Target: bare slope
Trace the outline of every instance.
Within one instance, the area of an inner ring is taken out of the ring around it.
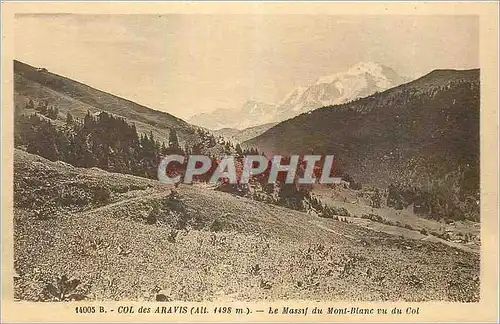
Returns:
[[[151,131],[159,138],[167,138],[169,129],[175,129],[182,141],[189,141],[196,136],[195,127],[180,119],[167,113],[149,108],[94,88],[73,80],[47,71],[39,69],[18,61],[14,61],[14,89],[16,110],[22,110],[29,98],[38,101],[47,100],[49,104],[59,109],[60,118],[64,120],[68,110],[74,117],[81,118],[89,111],[93,113],[104,111],[123,117],[130,123],[135,123],[139,132],[149,133]]]
[[[236,142],[244,142],[258,136],[278,124],[276,123],[269,123],[265,124],[247,128],[240,130],[232,128],[223,128],[212,132],[222,136]]]
[[[15,150],[15,208],[14,212],[15,260],[15,297],[24,300],[57,300],[56,296],[48,283],[63,275],[78,279],[78,285],[71,289],[75,296],[91,300],[131,299],[136,300],[155,300],[159,290],[171,300],[255,300],[292,299],[315,300],[430,300],[477,301],[479,297],[479,256],[435,243],[405,239],[326,219],[217,192],[189,186],[180,186],[178,194],[172,195],[171,190],[155,181],[93,169],[78,169],[60,162],[50,162],[40,157]]]
[[[348,172],[357,180],[367,184],[386,186],[390,183],[409,183],[413,185],[427,185],[434,181],[440,181],[452,173],[459,173],[469,194],[474,191],[478,194],[479,178],[479,70],[436,70],[414,81],[365,98],[341,105],[324,107],[283,122],[244,144],[257,147],[262,151],[270,153],[301,154],[320,153],[336,155],[336,167]]]
[[[383,197],[380,208],[373,208],[372,203],[373,188],[366,187],[360,190],[354,190],[340,186],[329,188],[322,186],[315,186],[312,192],[314,196],[318,198],[327,205],[339,208],[345,208],[351,216],[347,219],[355,224],[381,232],[421,240],[430,240],[452,246],[467,251],[480,253],[480,224],[466,220],[460,221],[450,221],[446,222],[422,217],[414,212],[412,206],[399,210],[388,207],[385,203],[387,197]],[[367,218],[370,214],[375,217]]]

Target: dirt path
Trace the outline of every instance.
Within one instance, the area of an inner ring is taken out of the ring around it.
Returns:
[[[369,220],[352,217],[347,217],[353,222],[352,226],[357,226],[369,229],[377,232],[381,232],[396,236],[403,236],[410,239],[428,241],[440,243],[471,253],[479,253],[479,251],[465,245],[447,241],[436,237],[424,235],[416,231],[374,222]],[[95,213],[104,212],[114,207],[119,206],[139,200],[144,199],[158,198],[166,196],[171,193],[171,189],[167,188],[162,188],[160,192],[158,188],[150,188],[152,189],[140,190],[135,197],[123,199],[106,205],[89,210],[83,211],[78,213],[79,216],[83,216]],[[312,220],[309,223],[314,226],[339,236],[347,238],[351,240],[358,241],[356,237],[338,232],[333,229],[326,226],[319,221]]]

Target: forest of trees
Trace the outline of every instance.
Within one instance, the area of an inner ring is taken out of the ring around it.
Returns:
[[[60,160],[79,167],[97,167],[107,171],[131,174],[154,179],[157,177],[157,168],[162,156],[169,154],[207,154],[206,150],[216,145],[220,146],[222,154],[259,154],[255,149],[247,149],[243,150],[240,146],[216,137],[203,129],[198,130],[199,141],[190,147],[186,145],[182,147],[175,130],[170,131],[168,139],[162,140],[153,137],[153,133],[139,135],[134,124],[128,124],[124,119],[102,112],[94,116],[89,111],[83,120],[76,119],[68,112],[65,125],[56,125],[52,119],[56,118],[53,113],[48,114],[55,108],[42,109],[38,106],[34,109],[41,114],[22,115],[16,116],[15,127],[15,147],[25,147],[27,152],[39,155],[52,161]],[[33,101],[29,100],[27,106],[33,105]]]
[[[417,214],[427,216],[437,220],[443,219],[453,221],[468,219],[474,221],[479,221],[479,197],[468,196],[464,196],[464,190],[454,193],[449,190],[443,190],[443,188],[433,188],[427,190],[413,186],[397,186],[393,184],[388,186],[387,202],[387,206],[400,210],[413,204],[413,211]]]
[[[38,114],[27,115],[21,115],[17,117],[15,128],[15,146],[25,146],[27,152],[39,155],[53,161],[60,160],[79,167],[98,167],[108,171],[133,174],[153,178],[156,173],[151,170],[157,167],[157,158],[161,148],[160,143],[150,135],[142,135],[139,139],[134,125],[129,125],[122,119],[114,117],[104,112],[96,116],[92,116],[89,112],[82,121],[75,119],[68,113],[65,126],[56,126],[50,119]]]

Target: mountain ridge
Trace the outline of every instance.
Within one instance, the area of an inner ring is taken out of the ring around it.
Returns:
[[[261,134],[279,123],[266,123],[268,124],[259,125],[247,128],[240,130],[232,128],[224,128],[214,131],[214,133],[238,142],[244,142],[253,138]]]
[[[254,100],[246,100],[237,112],[232,109],[217,109],[211,112],[197,114],[187,119],[189,123],[214,131],[219,131],[225,128],[230,128],[237,129],[241,131],[245,129],[255,127],[268,122],[261,122],[273,119],[273,115],[274,105]]]
[[[286,98],[292,97],[294,100],[287,99],[281,102],[278,107],[279,115],[278,119],[285,120],[301,113],[307,112],[325,106],[344,103],[382,91],[402,84],[407,80],[399,75],[391,68],[384,65],[372,62],[361,62],[345,70],[331,75],[321,77],[313,84],[296,88],[292,93],[297,95],[287,96]]]
[[[82,119],[89,109],[93,113],[105,111],[124,118],[130,122],[134,122],[140,132],[147,133],[152,132],[158,138],[168,138],[168,132],[172,129],[177,131],[181,140],[189,142],[196,138],[196,127],[177,117],[163,111],[157,110],[93,87],[73,79],[53,73],[43,68],[38,68],[14,59],[14,98],[17,111],[22,111],[27,99],[46,100],[51,104],[56,104],[63,116],[68,112],[77,117]]]
[[[385,187],[392,183],[408,183],[429,187],[436,183],[444,182],[447,177],[453,178],[466,176],[470,180],[467,185],[476,188],[469,191],[475,192],[478,188],[479,164],[479,69],[459,70],[439,69],[413,81],[349,103],[333,106],[322,107],[311,112],[302,114],[279,124],[258,136],[244,143],[269,154],[335,154],[338,167],[364,183]]]

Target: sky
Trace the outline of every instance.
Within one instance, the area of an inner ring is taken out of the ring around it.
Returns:
[[[46,68],[50,71],[153,108],[184,118],[203,112],[209,112],[220,108],[237,110],[248,100],[276,103],[297,86],[314,83],[319,77],[339,72],[359,62],[376,62],[391,67],[400,75],[415,78],[439,68],[469,69],[479,67],[479,29],[478,18],[473,16],[355,16],[301,15],[201,15],[188,14],[166,15],[75,15],[71,14],[37,15],[16,15],[15,26],[15,58],[25,63]]]

